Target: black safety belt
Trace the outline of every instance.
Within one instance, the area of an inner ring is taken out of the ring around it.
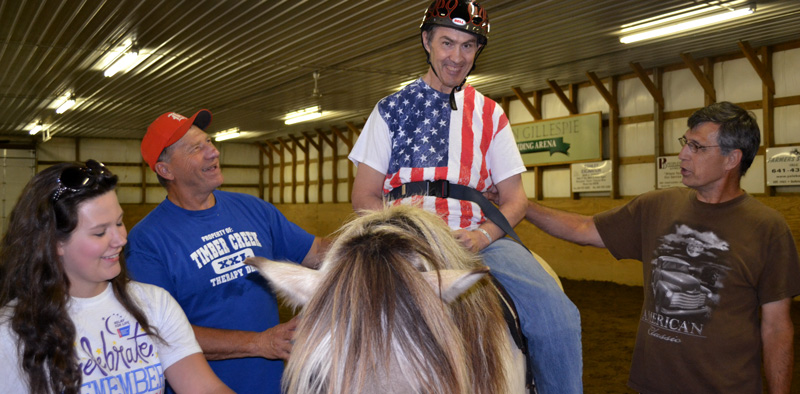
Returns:
[[[501,211],[477,190],[470,187],[451,183],[445,180],[437,181],[423,181],[406,183],[394,189],[387,194],[390,199],[398,199],[415,195],[428,196],[433,196],[441,198],[451,198],[473,202],[479,205],[486,217],[503,230],[508,235],[520,244],[524,245]]]

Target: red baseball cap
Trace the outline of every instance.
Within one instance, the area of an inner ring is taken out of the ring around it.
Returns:
[[[212,119],[212,115],[210,111],[206,109],[202,109],[189,118],[174,112],[168,112],[158,117],[155,121],[150,124],[141,144],[141,153],[144,160],[154,172],[154,167],[164,149],[176,142],[194,125],[205,131]]]

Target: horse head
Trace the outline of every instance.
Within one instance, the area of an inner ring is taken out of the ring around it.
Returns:
[[[303,306],[292,352],[283,379],[284,392],[294,393],[414,392],[437,393],[502,392],[505,383],[502,377],[492,378],[485,374],[504,375],[502,363],[491,358],[508,350],[507,338],[500,339],[504,323],[492,288],[484,278],[488,270],[475,255],[462,248],[441,219],[418,208],[395,206],[385,210],[366,214],[349,222],[338,233],[319,270],[258,258],[249,258],[244,262],[257,268],[284,302],[295,307]],[[495,345],[506,342],[501,350]]]

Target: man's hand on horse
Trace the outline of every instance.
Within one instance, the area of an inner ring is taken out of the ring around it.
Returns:
[[[477,252],[487,247],[490,243],[487,237],[479,231],[475,230],[470,231],[465,229],[454,230],[453,235],[464,247],[472,252]]]
[[[278,359],[287,360],[291,352],[293,338],[298,322],[298,317],[294,317],[290,321],[275,326],[266,330],[261,333],[261,340],[259,344],[262,350],[262,357],[269,359]]]

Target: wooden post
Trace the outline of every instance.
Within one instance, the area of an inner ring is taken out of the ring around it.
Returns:
[[[149,168],[148,164],[143,162],[141,166],[140,165],[141,171],[140,170],[141,178],[141,203],[144,204],[146,203],[146,199],[147,181],[146,183],[147,176],[147,172]]]
[[[775,109],[774,104],[774,100],[775,90],[770,90],[768,84],[762,84],[762,105],[763,147],[758,150],[765,153],[765,149],[774,146],[774,113]],[[767,79],[772,81],[772,51],[767,47],[761,47],[760,51],[762,63],[766,71]],[[777,192],[776,186],[766,186],[766,194],[769,196],[775,196]],[[764,179],[767,179],[766,174],[766,164],[764,167]]]
[[[658,179],[659,167],[658,157],[665,155],[664,142],[664,123],[665,119],[664,112],[664,106],[654,101],[653,108],[653,129],[654,145],[653,149],[655,162],[654,171],[654,178],[655,182],[654,189],[656,189],[658,185]],[[655,67],[652,72],[654,85],[658,90],[663,92],[663,68]]]
[[[260,152],[259,157],[259,163],[258,167],[259,171],[258,181],[259,187],[259,196],[262,200],[266,200],[264,197],[264,156],[268,154],[261,144],[255,141],[254,144]]]
[[[292,157],[292,162],[291,175],[292,179],[291,184],[291,203],[296,204],[296,168],[297,162],[296,153],[293,147],[290,148],[282,138],[278,137],[277,139],[286,152],[287,150]]]
[[[335,135],[342,139],[345,143],[348,148],[348,154],[352,150],[354,142],[353,135],[354,125],[348,123],[348,135],[344,135],[341,130],[333,126],[331,128]],[[353,164],[348,159],[348,170],[347,174],[348,190],[348,201],[350,200],[352,193],[352,187],[354,178],[353,169]]]
[[[323,156],[322,141],[316,142],[313,140],[313,136],[309,135],[307,132],[303,132],[306,143],[314,147],[318,153],[317,177],[318,179],[317,183],[318,185],[318,198],[317,202],[322,204],[323,200],[322,195],[323,173],[322,175],[323,167],[322,165],[323,161]],[[307,189],[310,185],[310,183],[307,183]]]
[[[285,164],[283,146],[279,149],[273,143],[269,141],[265,141],[268,146],[275,152],[278,154],[280,162],[279,169],[279,203],[284,203],[284,195],[283,191],[284,187],[284,168]],[[270,195],[272,190],[272,185],[270,188]],[[271,182],[271,186],[272,184],[275,182]]]
[[[592,72],[587,72],[587,76],[600,95],[602,96],[609,106],[609,150],[612,167],[612,187],[611,198],[618,199],[620,195],[619,190],[619,149],[618,144],[619,122],[619,107],[617,101],[617,78],[612,76],[610,84],[611,90],[606,89],[601,80]]]
[[[295,146],[300,148],[300,149],[304,154],[304,203],[307,204],[309,203],[309,155],[309,151],[308,144],[302,144],[294,135],[289,135],[289,138],[291,138]]]
[[[337,140],[335,135],[331,136],[334,138],[330,138],[321,130],[317,130],[318,135],[332,148],[333,163],[332,170],[332,174],[333,194],[332,198],[334,203],[338,203],[338,197],[337,190],[338,185],[337,180],[338,176],[337,163],[338,157]]]

